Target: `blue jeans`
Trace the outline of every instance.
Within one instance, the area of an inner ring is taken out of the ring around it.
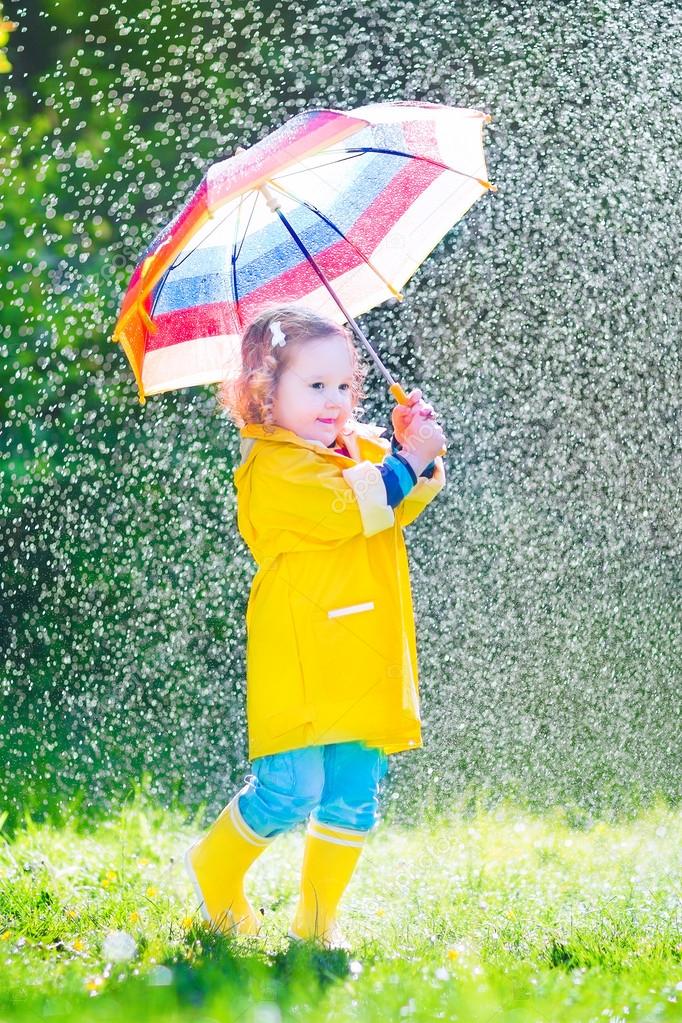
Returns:
[[[256,758],[252,761],[252,773],[246,776],[248,782],[238,793],[238,808],[247,824],[260,836],[273,837],[288,830],[312,814],[315,820],[321,823],[365,831],[371,830],[376,823],[378,808],[377,790],[380,782],[388,772],[388,756],[379,748],[370,747],[359,741],[353,741],[301,748]]]

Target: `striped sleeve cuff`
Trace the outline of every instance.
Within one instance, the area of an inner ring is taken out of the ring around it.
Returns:
[[[432,478],[435,471],[435,461],[433,460],[420,472],[420,477]],[[396,438],[394,432],[391,436],[391,446],[394,456],[400,449],[400,445]]]
[[[384,462],[377,466],[382,476],[386,491],[388,503],[393,509],[403,500],[416,484],[417,478],[412,468],[403,457],[397,454],[386,455]]]

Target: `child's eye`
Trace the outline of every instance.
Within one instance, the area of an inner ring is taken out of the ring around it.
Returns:
[[[324,387],[324,384],[321,382],[316,382],[310,385],[314,388],[320,387]],[[341,387],[343,387],[347,389],[350,389],[350,384],[342,384]]]

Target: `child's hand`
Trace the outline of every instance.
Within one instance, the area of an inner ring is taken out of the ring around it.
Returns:
[[[401,446],[401,454],[412,454],[418,459],[423,458],[423,468],[441,452],[445,446],[445,435],[440,423],[432,416],[415,416],[405,433],[405,439]]]
[[[408,436],[411,427],[416,421],[417,425],[424,419],[435,418],[435,412],[432,405],[423,401],[421,389],[412,389],[408,396],[409,405],[396,405],[391,415],[396,440],[402,445]]]

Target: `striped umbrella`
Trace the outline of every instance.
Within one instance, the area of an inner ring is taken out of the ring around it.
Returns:
[[[497,190],[487,179],[481,127],[492,119],[481,111],[429,103],[390,102],[372,104],[347,112],[330,109],[304,110],[250,148],[212,166],[183,208],[145,251],[131,278],[112,337],[122,345],[135,374],[142,404],[146,396],[192,385],[211,384],[239,372],[241,339],[245,327],[264,305],[279,302],[305,306],[337,322],[348,322],[386,379],[396,400],[405,404],[408,398],[374,351],[354,318],[391,298],[402,301],[401,289],[442,238],[486,190]]]

